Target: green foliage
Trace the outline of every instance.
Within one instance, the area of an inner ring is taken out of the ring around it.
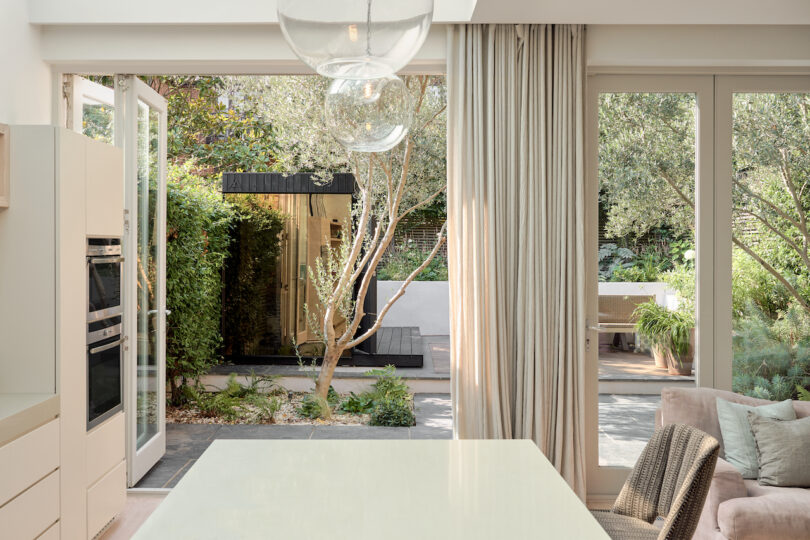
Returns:
[[[798,385],[796,387],[797,394],[800,401],[810,401],[810,390],[809,390]]]
[[[415,425],[415,417],[413,413],[410,401],[405,399],[385,398],[376,403],[371,413],[370,425],[375,426],[411,426]]]
[[[653,282],[658,280],[664,266],[668,265],[656,251],[648,249],[640,256],[636,258],[629,267],[623,266],[615,268],[609,280],[617,282],[621,281],[628,282]]]
[[[426,260],[431,250],[422,250],[415,246],[407,246],[402,249],[393,250],[382,264],[377,268],[377,278],[380,280],[403,281]],[[448,281],[447,259],[438,252],[430,263],[416,276],[415,281]]]
[[[374,403],[373,396],[369,393],[364,393],[360,395],[351,392],[349,396],[340,404],[340,410],[352,414],[364,414],[369,413],[373,409]]]
[[[172,390],[170,399],[173,404],[180,404],[184,395],[180,388],[203,373],[219,361],[218,350],[220,346],[221,272],[229,243],[228,231],[233,215],[230,208],[217,194],[207,187],[204,180],[191,172],[192,163],[181,166],[169,165],[167,191],[166,304],[171,313],[167,320],[166,362],[167,378]]]
[[[377,381],[372,386],[371,394],[375,402],[385,399],[409,399],[410,395],[408,386],[396,373],[396,369],[394,365],[388,365],[383,368],[366,371],[365,375],[377,377]]]
[[[793,305],[775,320],[752,306],[748,315],[735,323],[735,333],[733,339],[733,391],[743,394],[773,400],[794,399],[797,386],[810,388],[810,316],[801,308]]]
[[[636,330],[652,344],[660,345],[671,351],[676,356],[680,358],[688,354],[692,340],[691,335],[695,325],[694,317],[691,312],[675,311],[659,305],[653,300],[637,305],[633,317],[636,321]]]
[[[229,377],[225,389],[220,391],[208,392],[200,385],[189,388],[186,392],[189,397],[189,403],[197,408],[202,416],[211,417],[221,417],[231,421],[239,419],[249,419],[255,422],[262,423],[272,422],[274,416],[281,406],[278,398],[268,394],[280,390],[275,376],[258,376],[251,374],[247,385],[243,385],[237,380],[236,375],[232,373]]]
[[[225,353],[229,355],[250,355],[257,345],[266,313],[265,299],[263,293],[276,268],[276,263],[280,250],[280,234],[283,230],[285,218],[283,214],[267,205],[263,199],[252,195],[232,195],[227,198],[233,205],[236,215],[230,232],[233,238],[223,274],[225,302],[222,307],[223,332],[225,343]]]
[[[695,313],[696,276],[695,265],[688,261],[681,264],[677,264],[670,270],[660,275],[660,279],[667,283],[670,287],[676,291],[680,304],[680,310],[691,313]]]
[[[310,393],[303,397],[301,406],[298,410],[299,414],[304,417],[313,419],[320,418],[328,418],[330,409],[328,402],[322,399],[321,397],[314,393]]]
[[[732,307],[735,320],[739,320],[746,317],[750,313],[758,311],[775,320],[781,311],[787,309],[790,303],[790,296],[772,275],[746,253],[737,248],[733,250],[732,297]]]
[[[624,247],[620,247],[613,243],[607,243],[599,246],[598,256],[599,272],[599,281],[609,281],[617,270],[626,269],[631,267],[636,256],[632,250]]]

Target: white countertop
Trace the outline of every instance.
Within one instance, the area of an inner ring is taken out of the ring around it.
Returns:
[[[593,517],[534,444],[524,440],[491,441],[299,440],[215,440],[135,535],[135,539],[225,539],[272,538],[284,539],[409,540],[440,539],[444,540],[597,539],[609,538]]]
[[[24,434],[34,428],[56,417],[59,413],[59,400],[57,395],[53,393],[0,393],[0,446]]]

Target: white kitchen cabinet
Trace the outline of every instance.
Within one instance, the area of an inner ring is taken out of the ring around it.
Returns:
[[[88,236],[103,237],[122,236],[123,219],[124,183],[121,175],[111,174],[112,171],[123,171],[123,155],[120,149],[100,141],[87,140],[86,145],[86,185],[85,189],[86,211],[86,232]]]

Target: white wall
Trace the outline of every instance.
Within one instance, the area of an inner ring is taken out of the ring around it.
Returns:
[[[28,24],[27,0],[2,0],[0,11],[0,122],[11,124],[49,124],[51,120],[51,95],[52,87],[50,69],[40,56],[39,29]]]
[[[387,327],[419,327],[421,335],[449,335],[449,286],[447,281],[416,281],[409,284],[404,295],[397,300],[384,318],[382,326]],[[393,296],[404,282],[398,281],[377,281],[377,312],[379,313],[389,299]]]

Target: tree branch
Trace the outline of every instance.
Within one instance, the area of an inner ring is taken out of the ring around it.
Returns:
[[[430,263],[435,257],[446,240],[446,222],[438,235],[438,239],[431,252],[422,264],[409,275],[394,295],[386,304],[377,316],[377,318],[373,326],[360,336],[351,341],[347,344],[347,348],[353,348],[360,344],[376,332],[380,327],[385,316],[395,302],[404,294],[407,287]]]

